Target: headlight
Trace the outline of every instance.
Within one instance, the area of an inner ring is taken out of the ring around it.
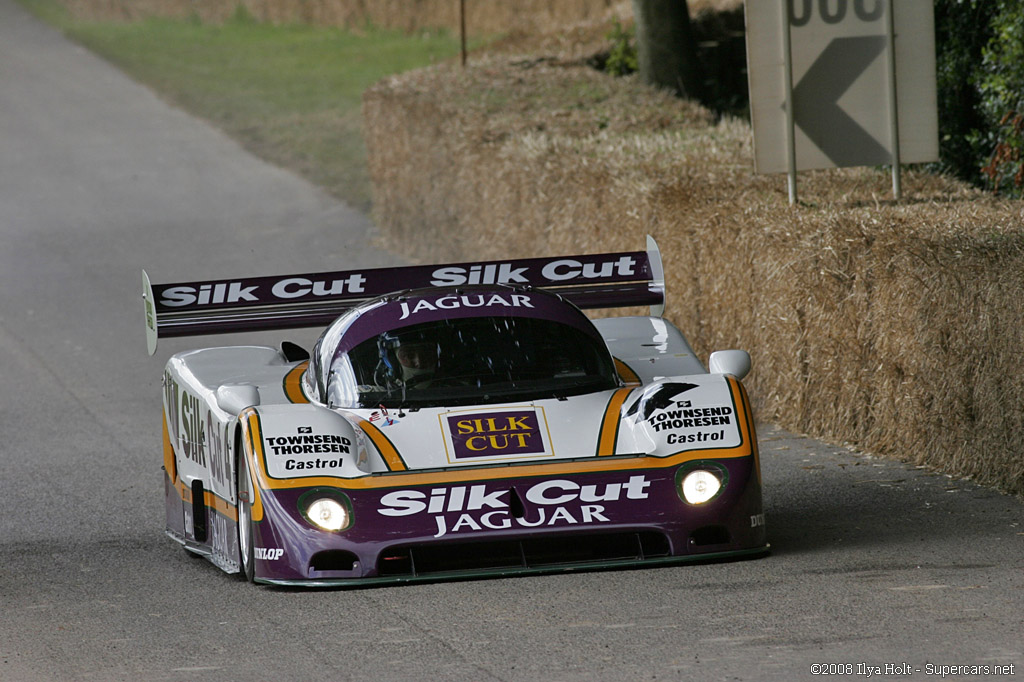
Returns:
[[[349,520],[349,514],[346,508],[335,499],[327,498],[319,498],[310,503],[305,512],[306,517],[313,523],[322,529],[328,531],[340,531],[347,527]]]
[[[720,479],[713,473],[707,470],[697,469],[687,474],[683,480],[681,487],[684,498],[688,503],[696,505],[703,504],[716,496],[722,487]]]

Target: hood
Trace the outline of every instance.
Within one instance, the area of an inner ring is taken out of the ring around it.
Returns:
[[[629,387],[567,398],[518,403],[409,410],[357,410],[347,415],[357,419],[363,433],[380,453],[389,469],[420,470],[467,466],[501,465],[529,461],[537,462],[613,455],[670,454],[688,450],[734,447],[741,443],[734,392],[725,378],[716,374],[663,380],[646,386]]]

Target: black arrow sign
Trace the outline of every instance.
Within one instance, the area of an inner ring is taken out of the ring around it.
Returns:
[[[891,163],[891,153],[839,106],[838,101],[866,69],[886,48],[888,41],[885,36],[840,37],[832,40],[793,89],[794,119],[796,124],[836,166],[874,165]]]

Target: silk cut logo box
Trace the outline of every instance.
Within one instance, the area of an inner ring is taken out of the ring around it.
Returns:
[[[496,459],[534,458],[554,455],[550,445],[550,436],[543,408],[533,406],[482,411],[450,412],[440,415],[441,427],[444,433],[449,462],[478,462]]]

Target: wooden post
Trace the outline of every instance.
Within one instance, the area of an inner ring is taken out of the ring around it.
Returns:
[[[459,14],[460,16],[460,30],[461,52],[461,63],[463,68],[465,68],[467,61],[466,32],[465,9],[465,0],[460,0]]]

